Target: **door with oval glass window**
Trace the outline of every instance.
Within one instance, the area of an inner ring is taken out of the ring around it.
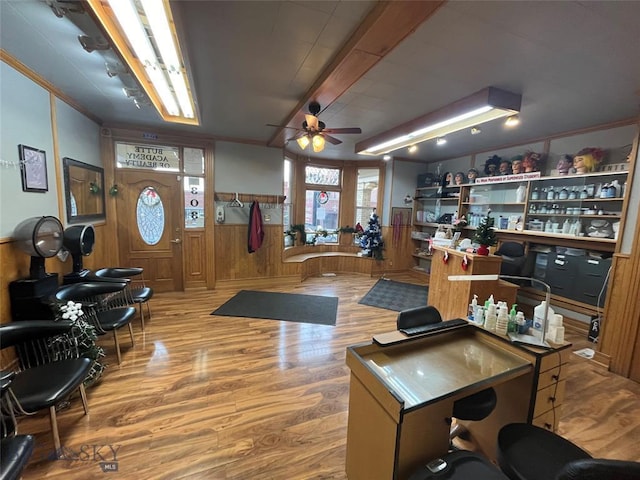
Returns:
[[[157,292],[183,291],[182,250],[182,225],[181,184],[176,173],[159,173],[147,171],[118,170],[115,177],[119,188],[117,199],[118,235],[121,266],[144,268],[144,281]]]

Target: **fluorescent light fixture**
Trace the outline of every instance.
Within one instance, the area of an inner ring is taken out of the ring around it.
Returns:
[[[356,154],[377,155],[388,153],[395,150],[436,138],[464,129],[474,127],[483,123],[514,114],[519,112],[521,104],[521,96],[492,87],[488,87],[480,91],[437,110],[412,120],[392,129],[357,143],[355,148]]]
[[[192,97],[173,22],[169,2],[165,0],[101,0],[86,0],[94,15],[100,23],[131,73],[135,77],[164,121],[199,125],[195,112],[195,103]]]
[[[510,127],[514,127],[518,125],[519,125],[520,121],[519,117],[516,115],[511,115],[513,116],[509,116],[505,121],[505,126]]]
[[[436,139],[436,143],[438,146],[442,146],[446,144],[447,142],[446,138],[442,137],[440,137]]]

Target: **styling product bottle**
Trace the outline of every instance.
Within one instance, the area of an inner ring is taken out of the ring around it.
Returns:
[[[534,189],[531,195],[531,200],[539,200],[540,196],[538,189],[538,187],[534,187]]]
[[[521,203],[525,202],[526,198],[526,186],[521,184],[517,189],[516,192],[516,201],[517,203]]]
[[[517,331],[517,327],[516,320],[517,314],[516,310],[517,304],[513,304],[511,309],[509,313],[509,317],[508,332],[515,332]]]
[[[553,187],[552,185],[547,191],[547,194],[546,199],[549,200],[554,200],[555,196],[555,195]]]
[[[509,317],[507,311],[507,306],[503,306],[499,308],[495,328],[495,332],[499,334],[506,335],[508,331]]]
[[[542,333],[548,324],[548,320],[556,314],[550,305],[547,310],[547,303],[546,301],[542,301],[541,304],[535,307],[534,311],[533,328],[535,336],[542,337]],[[547,315],[545,318],[545,309],[547,311]]]
[[[526,324],[526,320],[523,312],[522,311],[518,311],[516,317],[516,329],[517,333],[523,334],[527,332],[525,330]]]
[[[471,321],[475,321],[475,318],[478,307],[477,296],[475,293],[473,296],[472,302],[469,305],[469,311],[468,316]]]
[[[570,193],[569,191],[568,199],[577,199],[578,197],[578,193],[575,186],[574,186]]]
[[[497,319],[496,306],[495,304],[491,303],[487,309],[485,321],[484,326],[487,330],[491,331],[495,331]]]
[[[478,307],[476,311],[476,315],[474,317],[474,322],[481,327],[484,326],[485,321],[484,314],[484,310],[482,307]]]

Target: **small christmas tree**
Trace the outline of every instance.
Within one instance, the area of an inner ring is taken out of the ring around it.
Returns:
[[[494,218],[490,216],[490,212],[488,212],[486,216],[482,220],[480,224],[477,228],[475,233],[472,239],[473,242],[485,247],[494,246],[497,242],[497,238],[494,228],[493,230],[494,222]]]
[[[374,209],[369,219],[368,228],[363,233],[360,240],[360,245],[363,250],[363,255],[374,258],[378,261],[383,259],[382,251],[384,246],[384,241],[381,234],[381,229],[378,216],[376,213],[376,209]]]

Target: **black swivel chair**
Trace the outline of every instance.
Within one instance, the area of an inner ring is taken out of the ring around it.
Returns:
[[[17,426],[12,405],[8,393],[8,388],[12,380],[15,376],[15,372],[2,372],[1,379],[0,416],[1,421],[0,425],[2,429],[0,443],[0,480],[17,480],[21,475],[22,471],[26,465],[33,451],[34,445],[34,438],[30,435],[17,435]]]
[[[596,459],[573,443],[546,429],[525,423],[513,423],[505,426],[499,431],[497,458],[500,468],[512,480],[640,480],[640,462]]]
[[[497,396],[495,390],[490,387],[481,391],[458,400],[454,402],[452,416],[458,420],[479,421],[483,420],[489,416],[495,408],[497,403]],[[450,433],[450,440],[458,436],[465,438],[467,434],[465,427],[457,423]]]
[[[2,385],[6,386],[8,403],[3,403],[3,415],[26,414],[33,414],[45,408],[49,409],[52,433],[56,454],[60,451],[61,445],[58,432],[56,412],[56,405],[67,398],[74,390],[79,390],[85,413],[88,414],[88,406],[83,383],[92,368],[93,359],[80,357],[75,340],[66,336],[72,328],[72,323],[67,321],[35,320],[31,321],[15,321],[0,325],[0,349],[14,348],[19,358],[19,368],[11,373],[2,372]],[[23,444],[21,451],[29,446]],[[4,465],[4,444],[2,461]]]
[[[147,306],[148,317],[150,318],[151,314],[149,302],[153,295],[153,289],[144,285],[143,269],[138,267],[117,267],[113,268],[104,268],[96,271],[95,276],[102,278],[128,279],[132,282],[130,285],[130,295],[133,303],[139,305],[139,309],[142,329],[144,332],[145,326],[145,320],[144,316],[143,305]]]
[[[113,332],[118,364],[122,363],[119,340],[117,334],[117,330],[127,325],[129,329],[132,347],[135,342],[131,321],[136,311],[134,307],[129,306],[124,293],[127,286],[126,282],[107,281],[109,282],[98,282],[76,283],[60,287],[54,296],[58,302],[65,303],[69,301],[82,303],[82,308],[87,321],[94,326],[98,335],[104,335],[108,330]]]
[[[502,261],[500,270],[500,274],[504,275],[523,276],[527,276],[525,270],[527,258],[525,254],[525,249],[522,244],[515,242],[503,242],[496,251],[494,254],[502,257]]]

